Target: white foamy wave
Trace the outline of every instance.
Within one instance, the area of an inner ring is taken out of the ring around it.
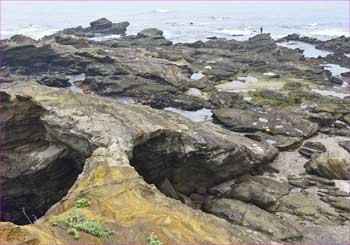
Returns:
[[[233,36],[234,35],[249,35],[253,33],[247,28],[243,29],[245,30],[231,29],[224,29],[216,31],[218,33],[225,34]]]
[[[330,30],[315,30],[309,33],[309,35],[314,36],[349,36],[349,32],[347,31],[332,29],[328,29]]]
[[[170,11],[166,9],[157,9],[159,10],[155,10],[152,12],[161,13],[166,13]]]
[[[90,40],[99,42],[100,41],[105,41],[109,40],[116,39],[120,38],[120,35],[108,35],[104,36],[96,36],[88,39],[90,39]]]
[[[29,26],[24,26],[20,28],[16,29],[7,30],[3,30],[1,34],[2,34],[2,38],[9,38],[14,35],[21,34],[32,38],[37,40],[45,36],[51,35],[58,31],[58,29],[53,29],[37,26],[31,25],[27,25]]]

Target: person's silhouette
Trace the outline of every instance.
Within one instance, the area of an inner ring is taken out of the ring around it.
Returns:
[[[263,27],[260,27],[260,34],[264,33],[263,32]]]

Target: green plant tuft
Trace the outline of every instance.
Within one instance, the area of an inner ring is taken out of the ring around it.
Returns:
[[[153,232],[147,237],[147,241],[149,245],[161,245],[164,243],[158,239],[157,235]]]
[[[75,210],[70,213],[62,218],[60,221],[64,223],[69,229],[68,228],[68,233],[74,236],[74,239],[78,240],[80,236],[78,231],[81,231],[90,234],[99,238],[107,238],[114,233],[110,230],[108,228],[104,228],[100,222],[93,220],[87,220],[85,216],[85,214],[78,210]]]
[[[88,220],[81,223],[79,223],[74,227],[79,230],[90,234],[97,237],[102,238],[108,238],[109,236],[113,234],[113,232],[106,228],[103,228],[102,224],[100,222],[91,220]]]
[[[85,198],[82,198],[76,201],[76,207],[80,208],[83,207],[90,206],[91,204],[89,200]]]

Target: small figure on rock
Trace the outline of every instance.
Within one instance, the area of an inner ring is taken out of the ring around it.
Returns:
[[[261,25],[260,30],[260,34],[264,33],[263,32],[263,27]]]

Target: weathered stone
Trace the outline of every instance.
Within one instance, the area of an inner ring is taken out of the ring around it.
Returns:
[[[230,198],[238,199],[245,202],[252,203],[262,208],[268,208],[275,205],[279,200],[280,198],[289,193],[289,185],[286,183],[282,183],[275,180],[263,177],[255,176],[250,177],[242,177],[238,182],[238,183],[231,186],[231,190],[224,195]]]
[[[320,155],[306,164],[306,169],[309,173],[316,174],[323,177],[331,179],[342,179],[349,180],[350,178],[350,159],[335,155],[336,154],[327,153],[327,152]]]
[[[297,116],[292,116],[285,113],[279,112],[257,112],[246,110],[222,108],[221,109],[213,110],[214,117],[218,122],[223,124],[226,127],[234,131],[243,132],[254,132],[261,131],[273,135],[281,135],[293,137],[303,137],[307,138],[313,135],[317,132],[318,128],[316,124],[310,122]]]
[[[324,152],[326,152],[326,148],[322,143],[318,142],[313,142],[309,141],[309,142],[304,143],[303,147],[302,147],[298,150],[300,154],[309,158],[314,154],[320,154]]]
[[[300,233],[293,225],[286,221],[278,218],[278,217],[268,212],[253,205],[247,204],[237,200],[228,199],[222,198],[224,199],[210,199],[207,201],[206,208],[208,211],[229,221],[233,223],[245,226],[253,230],[259,231],[267,234],[273,237],[278,240],[295,239],[302,237]]]
[[[340,224],[343,222],[338,213],[334,209],[326,207],[327,206],[322,205],[322,201],[315,199],[316,198],[311,199],[303,194],[301,193],[292,192],[287,195],[281,198],[278,206],[277,211],[290,213],[296,215],[301,219],[310,221],[316,224],[329,225]]]

